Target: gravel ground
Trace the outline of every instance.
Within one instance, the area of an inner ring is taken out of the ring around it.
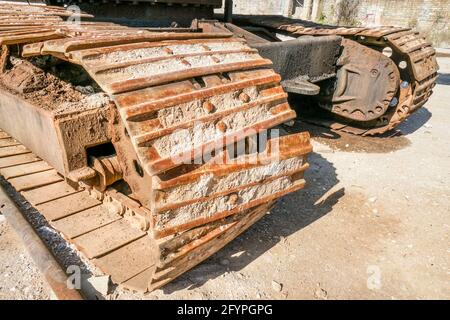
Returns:
[[[274,210],[224,249],[197,267],[162,289],[146,295],[137,294],[113,288],[106,299],[302,299],[450,299],[450,145],[448,136],[450,89],[450,58],[440,58],[440,77],[433,96],[427,104],[399,127],[399,135],[391,138],[362,138],[344,134],[340,136],[317,127],[304,124],[300,125],[312,133],[315,151],[310,158],[311,167],[307,175],[307,188],[282,199]],[[46,289],[25,251],[5,222],[0,222],[0,298],[43,299],[48,297]],[[81,263],[78,258],[66,256],[70,250],[60,250],[59,255],[63,261]],[[52,247],[62,246],[58,239],[51,237],[57,244]]]
[[[9,299],[49,299],[48,288],[41,277],[39,272],[23,246],[21,241],[17,237],[10,226],[5,220],[3,215],[0,215],[0,300]]]

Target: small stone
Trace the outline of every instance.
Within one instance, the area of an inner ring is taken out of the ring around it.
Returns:
[[[246,252],[244,251],[239,251],[231,255],[232,258],[237,258],[241,256]],[[233,249],[235,250],[234,247]]]
[[[327,298],[327,291],[324,289],[319,287],[319,289],[318,287],[314,293],[314,295],[316,298],[326,300]]]
[[[428,124],[425,124],[424,127],[427,128],[432,128],[432,125]]]
[[[166,47],[162,50],[169,54],[173,54],[173,50],[169,49],[171,48]]]
[[[80,86],[76,86],[75,89],[76,90],[83,94],[88,95],[94,94],[95,92],[94,88],[91,86],[84,86],[86,87]]]
[[[109,276],[100,276],[96,277],[94,276],[87,279],[87,283],[91,285],[93,289],[105,297],[108,293],[109,287]]]
[[[295,125],[295,121],[293,120],[286,122],[283,124],[289,127],[293,127]]]
[[[235,204],[238,202],[239,198],[240,197],[236,194],[233,194],[229,196],[229,200],[230,204],[234,205]]]
[[[369,197],[369,202],[372,202],[373,203],[377,201],[377,197],[371,197],[370,199]]]
[[[273,280],[272,281],[272,286],[273,290],[277,292],[281,292],[282,290],[282,284],[277,282]]]
[[[220,264],[223,266],[228,266],[230,263],[231,262],[227,259],[222,259],[221,261],[220,259]]]
[[[256,296],[257,299],[261,299],[261,294],[258,293]]]
[[[181,59],[180,62],[186,66],[190,67],[191,66],[192,66],[190,62],[184,59]],[[199,85],[195,87],[197,88],[201,88],[201,85],[197,83],[196,85]]]
[[[377,209],[373,209],[372,211],[375,215],[376,213],[377,215],[378,211]]]
[[[347,144],[346,143],[345,148],[347,148],[351,145]]]
[[[5,219],[4,215],[0,214],[0,223],[2,223],[6,220]]]

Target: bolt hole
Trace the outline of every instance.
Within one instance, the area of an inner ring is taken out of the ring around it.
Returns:
[[[137,160],[133,160],[133,164],[136,172],[137,172],[140,177],[143,177],[144,175],[144,174],[143,170],[141,166],[138,162]]]
[[[230,82],[231,81],[231,77],[230,77],[229,73],[225,72],[221,74],[223,80],[228,81],[226,82]]]
[[[198,84],[200,88],[205,88],[206,86],[206,84],[203,78],[201,77],[196,77],[193,79],[194,83],[194,84]]]

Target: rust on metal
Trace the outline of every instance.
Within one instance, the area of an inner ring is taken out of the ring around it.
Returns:
[[[426,103],[431,94],[437,78],[438,66],[435,51],[426,39],[418,33],[408,28],[385,26],[373,28],[357,27],[340,27],[324,25],[302,20],[298,20],[277,16],[240,16],[237,20],[248,23],[280,31],[296,37],[306,35],[314,36],[333,35],[338,35],[357,42],[363,45],[373,47],[380,51],[388,47],[393,52],[391,59],[397,68],[397,74],[402,63],[405,68],[401,75],[395,96],[391,98],[392,90],[387,88],[386,100],[392,103],[386,110],[384,101],[380,106],[385,110],[383,114],[374,119],[360,117],[359,119],[350,117],[348,113],[344,115],[338,112],[340,117],[331,121],[327,120],[313,119],[312,121],[325,126],[331,126],[340,130],[361,135],[374,135],[381,134],[393,129]],[[391,64],[387,64],[387,69],[392,69]],[[387,74],[392,74],[392,71],[387,71]],[[399,84],[403,84],[404,88]]]
[[[308,168],[307,157],[312,150],[308,133],[273,137],[261,148],[254,140],[277,126],[296,117],[280,84],[281,78],[271,68],[271,61],[263,58],[242,39],[233,38],[231,33],[213,22],[203,21],[193,30],[157,30],[130,28],[114,24],[96,23],[67,24],[60,20],[67,15],[60,8],[0,5],[0,38],[5,69],[1,76],[0,105],[12,106],[0,109],[0,127],[9,134],[0,131],[0,172],[46,219],[53,228],[59,232],[93,264],[110,276],[113,282],[127,288],[151,291],[169,282],[215,253],[262,217],[280,197],[305,187],[304,172]],[[82,69],[94,85],[99,103],[92,105],[75,104],[86,98],[72,91],[74,102],[46,110],[36,106],[30,95],[40,90],[36,83],[48,74],[30,61],[41,56],[52,56],[52,60]],[[19,120],[28,122],[28,128],[14,126]],[[33,12],[38,19],[20,19]],[[244,145],[240,150],[231,151],[233,145]],[[25,80],[21,86],[14,86],[18,78]],[[13,142],[12,137],[26,146]],[[7,48],[14,43],[14,51]],[[42,144],[43,138],[50,143]]]

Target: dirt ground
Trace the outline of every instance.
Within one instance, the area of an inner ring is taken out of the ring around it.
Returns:
[[[427,104],[398,128],[401,134],[390,138],[362,138],[344,134],[340,136],[315,126],[302,124],[313,136],[314,152],[310,158],[311,167],[307,175],[307,188],[282,199],[274,210],[224,249],[203,263],[162,289],[144,296],[113,288],[106,299],[364,299],[450,299],[450,143],[448,133],[450,118],[450,58],[439,58],[440,76],[433,96]],[[47,299],[49,294],[26,252],[0,215],[0,299]]]
[[[7,299],[49,299],[49,293],[48,288],[41,278],[38,270],[29,256],[21,242],[2,215],[0,215],[0,300]]]

